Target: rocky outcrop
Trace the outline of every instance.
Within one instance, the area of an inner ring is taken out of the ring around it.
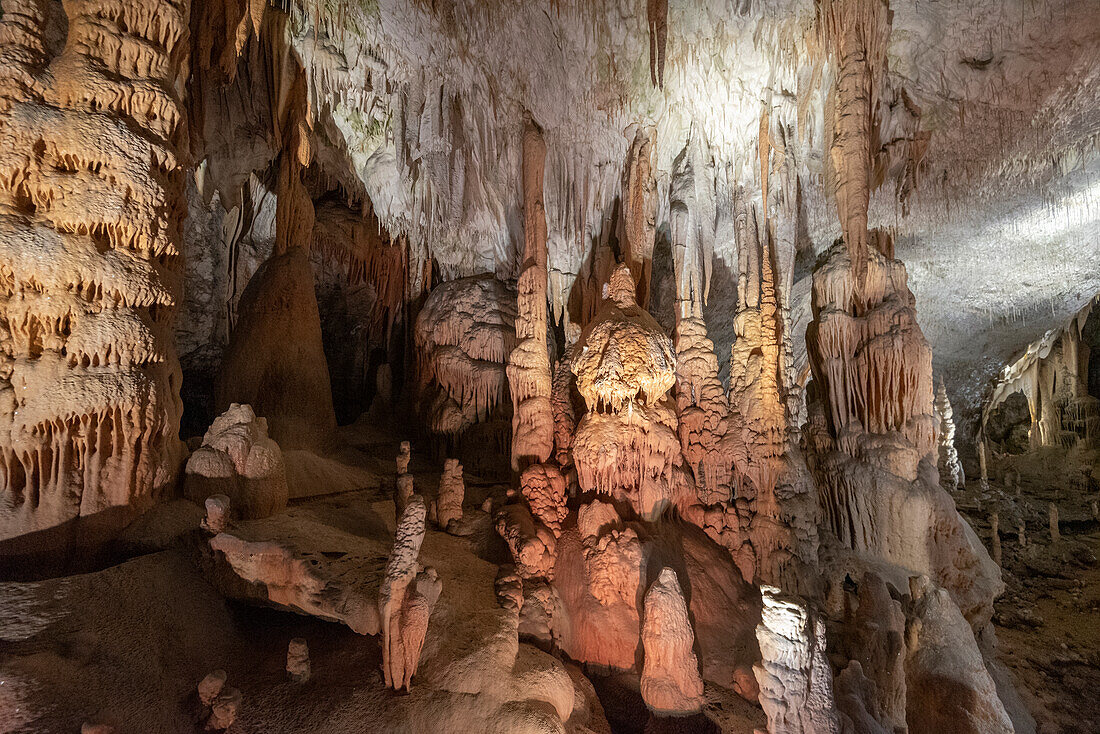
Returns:
[[[282,453],[278,445],[267,436],[267,420],[256,416],[251,407],[234,403],[229,409],[215,420],[204,436],[202,444],[189,458],[185,469],[184,494],[193,501],[203,503],[216,495],[226,495],[234,511],[245,520],[268,516],[282,510],[286,505],[289,495]]]

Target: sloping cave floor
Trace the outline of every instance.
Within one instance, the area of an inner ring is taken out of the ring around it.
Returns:
[[[1100,533],[1096,503],[1100,501],[1100,450],[1046,448],[1019,456],[996,456],[989,462],[989,489],[984,492],[977,478],[968,478],[967,485],[955,493],[956,504],[992,552],[992,513],[998,513],[1005,592],[996,602],[994,620],[1002,660],[1013,673],[1020,695],[1035,718],[1039,734],[1100,733],[1100,708],[1095,699],[1100,686]],[[1049,519],[1051,502],[1058,507],[1060,539],[1053,541]],[[1017,529],[1024,524],[1026,545],[1021,545]]]
[[[75,575],[0,583],[0,734],[39,734],[80,731],[84,722],[113,724],[119,734],[191,734],[202,730],[202,711],[195,688],[204,675],[220,667],[227,672],[227,684],[242,690],[243,700],[232,734],[310,732],[314,734],[379,731],[377,712],[396,705],[398,694],[383,686],[379,638],[359,635],[341,624],[222,598],[204,574],[200,558],[207,536],[197,528],[203,510],[179,498],[158,505],[128,529],[100,569]],[[295,470],[300,487],[292,490],[291,506],[365,537],[388,531],[379,516],[394,513],[390,496],[399,437],[362,422],[343,434],[342,461],[355,463],[347,476],[340,476],[340,462],[307,460]],[[683,719],[653,719],[641,701],[637,676],[586,669],[612,733],[753,731],[766,725],[762,711],[731,692],[707,683],[707,707],[702,715]],[[464,549],[462,556],[499,565],[510,561],[506,545],[497,537],[487,514],[477,509],[491,495],[503,502],[508,484],[466,473],[466,514],[478,528],[465,539],[429,531]],[[304,685],[288,681],[285,671],[287,644],[298,636],[309,645],[312,676]],[[440,472],[426,445],[414,443],[412,469],[419,490],[434,493]],[[323,495],[324,484],[346,487],[350,481],[368,484],[353,490]],[[570,727],[569,732],[602,732],[608,730]],[[582,667],[563,659],[575,674]]]

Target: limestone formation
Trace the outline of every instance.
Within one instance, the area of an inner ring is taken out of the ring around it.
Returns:
[[[658,195],[657,185],[654,175],[654,158],[656,151],[656,131],[654,127],[638,126],[633,132],[622,182],[623,199],[620,226],[620,246],[623,253],[623,260],[636,280],[636,300],[643,309],[648,307],[650,297],[653,251],[656,236]]]
[[[186,113],[183,104],[188,73],[190,2],[120,0],[104,10],[95,2],[68,1],[63,9],[38,1],[6,4],[2,25],[3,62],[0,66],[0,260],[3,331],[0,356],[0,541],[67,524],[52,544],[77,546],[97,539],[79,536],[78,519],[96,515],[100,532],[116,532],[171,485],[180,466],[180,370],[171,331],[180,289]],[[48,542],[40,535],[35,551]]]
[[[211,706],[224,687],[227,679],[226,671],[218,669],[208,674],[198,683],[198,695],[199,699],[204,706]]]
[[[214,421],[203,438],[202,446],[194,452],[188,460],[185,471],[184,492],[189,499],[201,503],[216,495],[225,495],[239,516],[250,519],[268,516],[285,508],[289,494],[281,449],[268,435],[266,418],[256,416],[251,407],[234,403]]]
[[[1061,538],[1058,507],[1052,502],[1048,504],[1048,521],[1050,535],[1052,543],[1058,543]]]
[[[665,394],[675,383],[675,358],[671,342],[651,316],[636,305],[633,281],[628,268],[621,264],[612,275],[605,302],[578,342],[571,366],[588,411],[579,423],[572,448],[581,490],[595,490],[629,501],[640,516],[653,519],[675,502],[673,467],[680,462],[675,405]]]
[[[698,712],[704,704],[702,680],[699,673],[697,658],[693,650],[694,635],[679,580],[672,569],[665,567],[646,593],[642,626],[642,640],[644,659],[641,681],[642,696],[650,710],[662,715],[682,715]]]
[[[543,197],[543,185],[546,151],[541,131],[532,120],[525,123],[523,138],[523,186],[524,242],[523,269],[519,277],[516,325],[516,345],[508,357],[507,376],[513,403],[511,466],[518,472],[531,462],[546,462],[553,450],[553,421],[550,403],[551,377],[546,335],[547,313],[547,228]]]
[[[403,512],[397,526],[394,543],[379,593],[379,617],[381,622],[384,678],[386,686],[399,690],[403,688],[408,689],[417,667],[429,616],[441,590],[441,585],[431,568],[419,572],[417,559],[425,533],[426,507],[422,497],[414,495]]]
[[[999,526],[999,513],[993,512],[990,519],[991,531],[992,557],[995,564],[1002,567],[1002,549]]]
[[[942,377],[937,388],[934,410],[938,421],[938,442],[939,447],[938,464],[941,482],[949,491],[954,491],[965,483],[964,472],[955,447],[955,435],[954,412],[947,395]]]
[[[823,621],[812,614],[803,601],[782,595],[779,589],[765,585],[761,589],[763,604],[762,620],[757,629],[762,661],[753,668],[760,687],[760,705],[768,716],[768,734],[839,734],[842,730],[833,695],[832,671],[825,651],[825,629]]]
[[[465,495],[465,487],[462,470],[462,466],[457,459],[450,458],[446,460],[440,481],[434,507],[434,516],[439,527],[445,529],[454,521],[461,520],[463,515],[462,507]]]
[[[224,412],[233,403],[248,404],[267,420],[273,438],[285,449],[320,448],[330,439],[336,425],[329,375],[323,349],[319,312],[307,253],[303,246],[295,246],[282,253],[276,253],[253,275],[238,305],[238,319],[224,359],[217,387],[217,403]]]
[[[551,464],[531,464],[520,476],[520,490],[533,517],[554,534],[555,538],[560,537],[562,524],[568,513],[566,505],[566,482],[560,471]]]
[[[205,503],[206,515],[202,521],[201,525],[203,529],[215,535],[224,531],[227,526],[231,504],[228,496],[221,494],[217,494],[206,498]]]
[[[286,663],[286,670],[288,678],[293,682],[302,683],[308,681],[311,675],[311,667],[307,642],[302,638],[295,638],[289,641]]]
[[[417,392],[419,408],[428,429],[433,433],[448,436],[459,436],[477,424],[486,422],[510,400],[505,365],[516,344],[516,297],[504,283],[489,274],[447,282],[434,289],[422,307],[416,321],[414,337],[416,349],[418,384]]]
[[[409,441],[401,441],[399,448],[399,452],[396,458],[397,475],[407,474],[409,470],[409,466],[411,459],[411,446]]]
[[[400,474],[396,477],[394,499],[395,509],[397,518],[401,517],[415,493],[415,482],[413,474]]]
[[[806,332],[815,385],[806,437],[820,489],[825,522],[840,543],[869,558],[877,558],[913,572],[926,574],[950,592],[965,614],[979,629],[992,614],[992,600],[1003,588],[998,569],[939,483],[936,462],[931,353],[916,321],[913,296],[907,288],[905,266],[875,250],[868,251],[862,290],[857,294],[851,256],[840,244],[832,247],[813,275],[814,320]]]
[[[219,731],[226,731],[233,725],[236,720],[243,698],[241,691],[235,688],[227,686],[215,697],[210,706],[211,710],[205,726],[206,730]]]

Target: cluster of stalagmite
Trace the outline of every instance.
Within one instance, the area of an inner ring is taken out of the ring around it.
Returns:
[[[511,458],[513,469],[518,470],[533,462],[543,462],[549,458],[554,446],[554,428],[550,399],[552,382],[546,336],[547,318],[547,228],[543,197],[543,185],[546,151],[541,132],[533,121],[528,120],[523,137],[524,254],[522,271],[519,276],[516,327],[516,344],[508,358],[507,375],[513,403]]]
[[[285,508],[289,495],[282,453],[278,445],[268,437],[266,419],[257,417],[249,405],[232,404],[228,410],[214,421],[203,438],[202,444],[188,459],[185,470],[184,493],[191,500],[201,503],[216,495],[225,495],[236,512],[244,519],[265,517]]]
[[[60,16],[68,24],[63,49],[50,39],[48,3],[31,0],[5,4],[0,31],[0,292],[3,303],[3,332],[0,347],[0,500],[6,509],[0,518],[0,540],[112,510],[115,525],[131,518],[130,510],[146,508],[155,494],[171,483],[179,467],[180,372],[170,330],[179,297],[183,169],[178,160],[183,142],[181,93],[188,73],[189,2],[120,0],[105,7],[89,0],[67,0]]]
[[[430,567],[422,569],[417,561],[425,532],[426,506],[422,497],[414,494],[398,521],[393,546],[379,593],[379,613],[382,633],[383,671],[386,686],[399,690],[403,688],[408,689],[417,668],[431,612],[442,590],[442,584],[434,570]]]

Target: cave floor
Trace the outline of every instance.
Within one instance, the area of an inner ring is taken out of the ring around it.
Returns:
[[[1001,659],[1015,678],[1020,695],[1035,719],[1039,734],[1100,733],[1100,709],[1094,696],[1100,687],[1100,528],[1093,506],[1100,497],[1094,479],[1100,471],[1100,451],[1045,449],[1033,454],[996,458],[991,462],[989,490],[983,493],[976,478],[954,496],[959,506],[988,548],[992,548],[991,513],[998,512],[1005,593],[996,601],[994,617]],[[1058,507],[1060,539],[1054,542],[1050,531],[1049,510],[1051,502]],[[1023,523],[1027,545],[1021,546],[1018,530]]]

